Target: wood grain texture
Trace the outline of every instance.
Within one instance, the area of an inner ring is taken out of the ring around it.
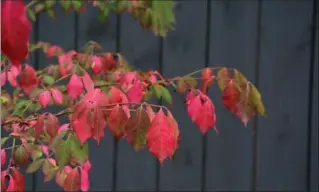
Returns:
[[[116,186],[116,190],[121,191],[156,191],[156,165],[157,165],[155,157],[149,153],[147,147],[137,152],[133,148],[127,141],[126,139],[121,139],[118,143],[117,171]],[[129,64],[135,69],[145,71],[153,69],[160,70],[159,57],[159,38],[153,35],[152,31],[143,29],[139,23],[133,17],[127,13],[123,13],[121,16],[120,37],[120,48],[119,52],[127,59]],[[154,100],[150,102],[157,102]]]
[[[104,22],[100,22],[98,19],[98,10],[91,5],[87,5],[87,10],[79,15],[78,42],[79,49],[82,49],[85,44],[89,41],[96,41],[103,47],[105,52],[116,52],[116,35],[118,32],[115,27],[117,22],[116,15],[114,14],[110,14],[108,19]],[[90,138],[89,144],[90,148],[89,149],[89,156],[92,166],[92,168],[89,176],[90,178],[90,190],[95,191],[112,191],[112,185],[114,180],[112,171],[113,167],[114,138],[107,128],[105,135],[105,137],[101,140],[99,145],[97,145],[96,141]]]
[[[309,81],[310,57],[312,10],[312,1],[262,1],[262,16],[261,53],[259,77],[260,81],[260,88],[268,116],[268,119],[260,119],[258,130],[258,168],[257,189],[261,191],[303,191],[306,189],[307,163],[307,128]]]
[[[207,1],[179,1],[176,6],[175,10],[177,25],[176,23],[175,31],[170,32],[166,38],[164,38],[163,53],[163,74],[167,77],[181,76],[204,67],[205,63],[205,45],[206,11]],[[169,108],[179,124],[179,128],[181,133],[181,141],[180,146],[174,157],[174,161],[168,160],[164,164],[160,169],[159,191],[197,191],[201,190],[201,181],[202,173],[201,169],[202,155],[202,135],[198,127],[194,124],[191,121],[187,114],[187,109],[184,103],[184,98],[177,93],[173,93],[173,104]]]
[[[205,190],[210,191],[250,191],[252,186],[252,123],[250,121],[246,129],[237,117],[232,115],[222,104],[221,93],[216,83],[209,93],[209,94],[216,106],[217,124],[220,134],[218,135],[212,131],[207,135],[206,168],[206,181]],[[257,51],[256,47],[257,35],[257,27],[258,1],[211,1],[211,8],[209,66],[225,66],[238,69],[241,72],[254,84],[256,79],[255,68],[255,63]]]
[[[319,147],[318,138],[319,133],[318,130],[318,119],[319,115],[318,110],[318,91],[319,87],[318,78],[319,69],[318,68],[318,52],[319,54],[318,43],[319,38],[318,33],[318,23],[316,23],[316,39],[315,37],[316,44],[314,54],[314,70],[312,71],[314,76],[312,90],[313,88],[312,107],[312,124],[311,139],[312,143],[311,150],[312,148],[311,155],[311,191],[316,192],[314,191],[319,191],[319,187],[318,181],[319,177],[318,174],[319,170],[318,163],[319,160],[318,155],[318,145]],[[319,21],[318,14],[318,10],[317,13],[317,22]]]
[[[54,19],[50,18],[47,13],[42,13],[38,16],[37,20],[39,29],[38,34],[38,41],[47,42],[61,47],[67,51],[76,49],[75,35],[76,31],[75,20],[76,15],[74,12],[68,13],[64,13],[61,7],[57,5],[55,11],[56,15]],[[57,185],[54,179],[48,182],[44,182],[44,178],[41,169],[37,172],[37,182],[36,191],[59,191],[63,189]],[[41,70],[51,64],[57,64],[58,62],[56,58],[52,59],[47,59],[46,55],[41,51],[38,57],[38,65]],[[52,106],[41,110],[40,112],[46,112],[55,113],[64,109],[58,106]],[[61,125],[68,122],[66,116],[59,119]],[[61,83],[65,84],[69,81],[61,81]]]

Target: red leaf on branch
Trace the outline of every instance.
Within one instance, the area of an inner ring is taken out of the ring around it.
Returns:
[[[88,120],[87,117],[81,117],[83,118],[78,118],[71,121],[71,124],[73,129],[77,136],[80,141],[81,145],[83,145],[91,136],[92,138],[92,129],[90,125],[87,121]],[[84,111],[82,112],[86,113],[90,113],[91,112],[87,109]],[[77,110],[77,108],[74,108],[74,110]]]
[[[70,97],[74,100],[83,92],[83,85],[80,77],[75,74],[74,73],[71,77],[69,82],[67,86],[67,92]]]
[[[102,71],[103,70],[102,65],[102,60],[101,58],[97,56],[93,56],[92,59],[93,61],[91,67],[92,72],[96,75],[100,74]]]
[[[109,102],[110,104],[123,103],[128,103],[128,100],[126,95],[117,88],[115,87],[111,87],[111,89],[109,91],[110,96],[109,98]],[[130,116],[130,114],[129,107],[127,105],[122,104],[121,106],[123,110],[129,119]]]
[[[237,87],[235,83],[231,80],[226,84],[226,85],[222,93],[222,101],[225,107],[234,114],[236,114],[237,110],[237,105],[240,101],[240,91]]]
[[[37,137],[43,133],[44,123],[45,118],[45,114],[41,114],[38,118],[36,123],[34,127],[35,131],[35,136]]]
[[[61,104],[63,103],[63,95],[60,90],[53,88],[50,89],[50,90],[52,94],[53,98],[56,103]]]
[[[111,54],[112,53],[106,53],[105,55],[104,53],[102,60],[103,70],[105,71],[110,70],[116,66],[116,62]]]
[[[5,149],[1,149],[1,167],[3,167],[6,162],[6,153]]]
[[[36,75],[36,70],[35,72],[34,68],[27,64],[26,63],[25,67],[20,76],[19,83],[20,88],[27,94],[29,95],[38,84],[38,79]]]
[[[80,189],[80,185],[81,181],[80,180],[80,176],[78,170],[78,168],[76,167],[74,168],[68,173],[63,185],[64,190],[67,191],[78,191]]]
[[[207,94],[207,90],[213,83],[214,78],[212,69],[210,68],[206,68],[202,71],[201,78],[203,82],[202,87],[202,89],[201,89],[204,94]]]
[[[94,82],[92,80],[90,76],[87,72],[85,72],[82,78],[84,86],[87,91],[88,92],[93,90],[94,88]]]
[[[21,66],[11,66],[11,67],[7,72],[7,78],[9,82],[12,85],[10,86],[16,87],[17,85],[17,77],[21,72]]]
[[[124,134],[126,122],[127,122],[128,118],[125,113],[123,109],[118,105],[116,105],[112,110],[109,116],[107,124],[111,132],[116,139],[120,139]]]
[[[23,1],[18,0],[14,1],[2,1],[1,4],[1,49],[2,53],[6,55],[14,66],[19,66],[21,62],[27,57],[28,53],[28,43],[30,35],[31,29],[31,24],[28,19],[26,13],[25,6]]]
[[[57,133],[57,131],[60,125],[59,126],[59,121],[57,117],[54,115],[50,113],[47,115],[47,119],[45,123],[46,131],[51,137],[55,137]]]
[[[76,56],[76,51],[72,50],[63,55],[59,56],[58,60],[59,62],[59,71],[61,75],[62,76],[63,76],[67,75],[70,70],[74,67],[74,64],[72,58],[75,54]]]
[[[147,142],[149,149],[149,151],[153,154],[158,158],[160,163],[163,164],[165,159],[173,155],[176,150],[176,143],[177,141],[175,132],[174,128],[163,112],[161,108],[158,113],[155,116],[148,130],[147,135]]]
[[[42,108],[46,108],[47,106],[50,102],[51,98],[51,94],[49,90],[46,90],[42,92],[38,95],[38,98],[39,102],[42,107]]]
[[[24,177],[22,173],[20,173],[18,169],[14,167],[12,169],[12,178],[15,182],[16,184],[15,191],[24,191],[25,186]]]
[[[145,92],[140,82],[138,81],[137,80],[129,90],[127,93],[127,96],[130,102],[139,103],[141,102],[145,93]]]
[[[188,114],[193,122],[198,126],[203,134],[207,132],[210,127],[213,127],[216,132],[217,132],[217,130],[215,126],[216,122],[215,106],[214,105],[210,98],[205,95],[199,90],[198,89],[196,95],[194,95],[194,91],[189,93],[187,96],[188,99],[186,103],[188,106]]]
[[[54,46],[50,46],[47,50],[47,56],[49,59],[56,55],[63,53],[63,51],[60,47],[53,45]]]

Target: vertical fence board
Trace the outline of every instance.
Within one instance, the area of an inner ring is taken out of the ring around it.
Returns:
[[[38,33],[38,40],[46,42],[62,47],[65,51],[71,50],[75,48],[75,13],[71,12],[72,13],[64,13],[60,5],[56,5],[55,14],[56,15],[54,19],[50,18],[47,13],[41,13],[38,17],[39,32]],[[55,179],[48,182],[44,182],[44,178],[41,169],[38,172],[36,191],[56,191],[63,190],[56,184]],[[38,65],[41,70],[51,64],[56,64],[58,63],[57,59],[47,59],[46,55],[41,51],[38,60],[39,64]],[[63,109],[56,105],[55,106],[46,108],[41,110],[41,112],[46,112],[55,113]],[[60,118],[60,124],[65,123],[66,117]]]
[[[116,34],[118,33],[115,26],[117,22],[116,15],[112,13],[109,17],[106,22],[100,22],[98,19],[98,9],[93,7],[90,3],[87,7],[86,11],[79,15],[79,28],[78,45],[81,50],[88,41],[96,41],[104,48],[104,52],[116,52]],[[113,163],[114,139],[109,130],[107,128],[105,135],[105,137],[101,140],[99,145],[97,145],[96,141],[90,138],[89,144],[90,148],[89,149],[89,158],[92,164],[92,168],[89,176],[90,180],[90,190],[95,191],[112,191],[113,176],[112,171]]]
[[[148,151],[147,147],[138,152],[136,152],[126,139],[121,139],[118,143],[118,156],[116,186],[116,190],[121,191],[146,191],[144,190],[154,191],[156,186],[156,160]],[[159,38],[154,36],[152,31],[143,29],[139,23],[133,17],[127,13],[123,13],[121,17],[120,46],[120,52],[128,61],[129,65],[136,69],[144,71],[153,69],[158,70],[160,69],[159,60]]]
[[[312,128],[311,139],[312,143],[311,160],[311,191],[317,191],[319,190],[318,183],[318,174],[319,170],[318,165],[319,158],[318,157],[318,145],[319,147],[318,138],[319,133],[318,130],[318,115],[319,117],[318,110],[318,90],[319,86],[318,81],[318,73],[319,69],[318,68],[318,51],[319,53],[318,44],[319,37],[318,34],[318,24],[314,24],[316,25],[316,39],[315,37],[316,45],[314,55],[315,59],[314,60],[314,68],[313,72],[314,76],[314,80],[312,90],[313,88],[312,115]],[[318,11],[317,14],[317,22],[319,21],[318,16]]]
[[[307,146],[307,137],[308,91],[310,62],[309,57],[310,53],[312,1],[262,1],[262,21],[260,73],[260,84],[267,115],[268,119],[260,119],[258,129],[258,168],[257,189],[261,191],[268,191],[272,190],[281,191],[304,191],[306,188]]]
[[[232,115],[222,104],[221,93],[216,83],[209,93],[216,106],[217,126],[219,130],[219,136],[212,131],[208,134],[207,138],[206,183],[205,190],[210,191],[231,191],[238,190],[251,191],[252,154],[252,122],[249,122],[246,129],[237,117]],[[238,69],[241,72],[253,83],[255,83],[255,65],[256,53],[258,1],[213,1],[211,2],[210,45],[210,66],[225,66]]]
[[[176,29],[168,34],[167,38],[164,38],[163,53],[163,74],[167,77],[181,76],[204,67],[205,57],[205,47],[206,11],[207,1],[179,1],[176,6],[175,11],[177,24],[176,25]],[[184,103],[184,98],[177,93],[173,94],[173,104],[169,107],[177,121],[181,132],[181,142],[179,148],[174,157],[174,160],[167,160],[164,165],[165,166],[160,167],[160,176],[159,191],[172,191],[176,190],[183,191],[199,191],[201,188],[201,180],[202,174],[201,170],[202,154],[202,135],[198,127],[194,124],[191,121],[187,114],[187,109]]]

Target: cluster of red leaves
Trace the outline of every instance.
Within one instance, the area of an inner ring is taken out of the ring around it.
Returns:
[[[24,187],[24,178],[17,168],[25,166],[32,160],[27,169],[28,174],[34,172],[41,167],[45,177],[44,181],[48,181],[55,177],[56,183],[67,191],[82,190],[89,191],[89,173],[91,166],[88,156],[88,141],[91,137],[99,143],[108,128],[116,139],[125,139],[137,150],[147,146],[150,152],[156,156],[161,164],[168,158],[173,156],[179,145],[180,135],[178,124],[169,110],[165,107],[146,103],[151,97],[154,91],[157,98],[171,103],[172,98],[166,86],[172,85],[181,93],[187,97],[186,102],[188,115],[204,135],[212,128],[217,132],[215,107],[213,101],[207,96],[208,89],[216,79],[222,92],[222,100],[225,107],[241,119],[245,125],[257,113],[264,115],[264,109],[259,92],[241,73],[236,70],[231,71],[226,68],[219,69],[215,77],[212,68],[206,68],[200,71],[202,84],[200,89],[197,88],[197,80],[189,75],[171,79],[166,79],[157,71],[144,72],[131,70],[123,57],[117,54],[117,60],[112,53],[95,54],[91,53],[81,53],[73,50],[65,51],[60,47],[41,42],[29,49],[28,43],[31,26],[25,15],[25,9],[22,1],[1,1],[1,8],[1,48],[2,53],[6,55],[9,61],[1,63],[5,70],[1,72],[1,87],[5,86],[7,82],[16,89],[12,97],[7,93],[1,93],[1,104],[6,106],[2,116],[3,128],[10,133],[10,138],[20,139],[21,145],[17,146],[13,145],[10,161],[8,162],[6,149],[1,149],[1,168],[8,163],[8,169],[1,171],[2,191],[22,191]],[[36,71],[30,64],[20,65],[27,56],[29,50],[41,48],[46,54],[48,58],[57,58],[58,65],[52,65],[40,71]],[[51,105],[60,105],[68,109],[55,114],[38,112],[45,108]],[[70,123],[60,125],[59,118],[63,115],[69,115]],[[56,84],[62,80],[67,80],[66,86]],[[25,117],[27,111],[33,114],[29,117]],[[138,1],[132,1],[133,6],[137,6]],[[32,110],[28,111],[29,106],[34,106]],[[10,179],[7,186],[5,180]],[[4,143],[9,137],[0,142]]]

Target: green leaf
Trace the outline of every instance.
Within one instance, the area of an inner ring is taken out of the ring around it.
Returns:
[[[151,89],[149,90],[148,90],[144,96],[144,100],[143,98],[144,101],[149,101],[152,97],[153,94],[153,90]]]
[[[51,164],[47,158],[43,163],[42,170],[45,176],[45,180],[44,181],[46,182],[52,180],[52,179],[55,175],[58,170],[58,167],[56,167]]]
[[[81,147],[81,144],[79,140],[76,135],[72,134],[68,139],[68,143],[70,146],[71,156],[73,157],[75,161],[81,165],[88,159],[88,155],[89,149],[88,142],[84,143]]]
[[[72,5],[72,1],[59,1],[61,6],[63,7],[64,11],[67,11]]]
[[[82,2],[78,0],[76,1],[72,1],[73,5],[73,7],[77,10],[79,10],[82,6]]]
[[[166,87],[162,87],[162,99],[169,104],[173,103],[172,102],[172,97],[169,91]]]
[[[63,140],[57,148],[56,151],[56,157],[58,165],[60,169],[64,169],[62,168],[69,162],[71,155],[70,146],[68,142],[64,141]]]
[[[33,150],[31,152],[31,158],[34,160],[36,160],[43,156],[42,150],[40,146],[35,146]]]
[[[66,130],[61,131],[58,135],[55,136],[50,146],[50,149],[55,150],[56,150],[57,146],[58,148],[59,146],[63,140],[63,138],[66,134],[68,131]]]
[[[8,97],[6,97],[1,95],[0,100],[1,98],[1,104],[5,104],[9,101]]]
[[[40,3],[39,3],[35,5],[35,12],[37,12],[37,13],[44,10],[45,6],[44,4]]]
[[[155,33],[155,35],[157,35],[165,37],[168,31],[173,29],[175,22],[175,18],[173,10],[174,6],[175,5],[173,1],[169,0],[164,0],[166,1],[152,1],[152,21],[153,29]]]
[[[54,19],[55,18],[55,14],[54,9],[50,8],[52,9],[48,9],[46,10],[49,16]]]
[[[10,138],[8,137],[2,137],[1,140],[1,146]]]
[[[191,89],[192,88],[196,88],[197,84],[197,82],[193,77],[189,76],[183,76],[185,77],[181,77],[177,82],[177,86],[176,88],[179,93],[183,94],[187,92],[187,90]]]
[[[154,86],[153,84],[153,89],[157,98],[160,99],[162,97],[162,93],[163,89],[162,88],[163,86],[155,84]]]
[[[36,16],[35,12],[30,9],[27,9],[27,12],[29,17],[32,21],[36,21]]]
[[[49,84],[47,85],[51,85],[54,81],[54,78],[52,76],[44,75],[43,78],[44,83]]]
[[[45,159],[38,159],[34,161],[30,164],[29,165],[27,169],[26,170],[27,173],[33,173],[39,169],[43,163]]]

